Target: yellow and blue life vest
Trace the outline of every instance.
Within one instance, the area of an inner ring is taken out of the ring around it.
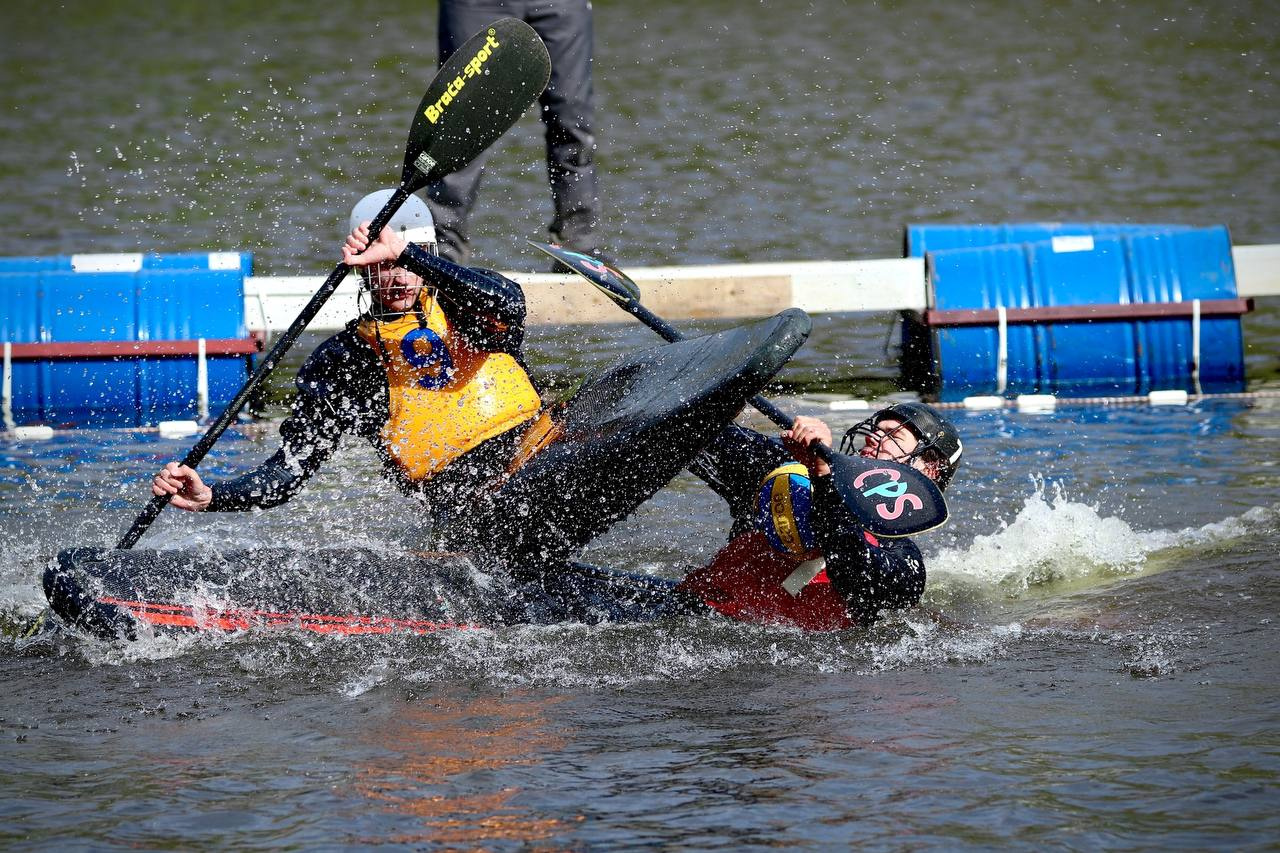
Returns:
[[[359,322],[355,332],[378,352],[387,374],[389,417],[380,434],[385,453],[411,482],[423,482],[438,473],[450,463],[483,442],[535,417],[542,403],[522,365],[509,353],[477,351],[456,333],[443,310],[424,289],[417,309],[389,322],[366,317]]]

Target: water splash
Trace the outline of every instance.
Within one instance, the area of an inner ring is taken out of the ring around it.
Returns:
[[[905,624],[911,629],[903,632],[895,642],[871,647],[874,671],[881,671],[932,665],[961,665],[986,663],[1003,654],[1008,647],[1024,636],[1023,627],[1019,624],[957,628],[944,626],[931,622],[911,621]]]
[[[295,678],[350,698],[381,689],[470,680],[497,685],[612,689],[703,678],[743,668],[871,676],[889,671],[982,665],[1001,659],[1027,644],[1107,646],[1112,664],[1136,678],[1162,677],[1183,668],[1182,640],[1162,628],[1141,631],[1126,608],[1113,625],[1090,608],[1076,619],[1070,605],[1115,582],[1186,564],[1188,557],[1238,538],[1273,529],[1280,514],[1276,507],[1259,507],[1203,526],[1145,532],[1072,498],[1059,487],[1038,482],[1016,517],[997,531],[930,557],[930,585],[925,605],[940,608],[950,619],[930,620],[922,610],[892,615],[873,628],[818,634],[711,619],[679,619],[650,624],[520,626],[411,636],[324,638],[283,629],[145,637],[134,643],[107,643],[66,635],[51,641],[48,652],[77,657],[91,666],[119,667],[180,657],[194,671],[235,672],[245,680]],[[192,603],[219,604],[218,589],[192,590]],[[182,538],[183,548],[215,546],[204,531]],[[982,613],[961,625],[949,620],[964,616],[966,602]],[[9,554],[29,563],[34,554]]]
[[[1048,487],[1042,479],[1036,479],[1034,490],[1014,519],[992,534],[978,536],[966,547],[945,550],[928,558],[930,580],[929,601],[940,604],[975,598],[1014,600],[1052,596],[1112,582],[1117,579],[1152,573],[1176,565],[1187,550],[1195,551],[1242,536],[1273,523],[1280,515],[1277,507],[1255,507],[1239,515],[1195,527],[1173,530],[1139,531],[1120,517],[1102,515],[1098,508],[1072,499],[1058,482]]]

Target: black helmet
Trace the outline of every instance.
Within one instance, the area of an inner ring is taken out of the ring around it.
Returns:
[[[841,443],[841,451],[850,454],[856,452],[855,441],[858,437],[870,436],[881,421],[892,417],[907,426],[918,441],[916,449],[902,462],[909,464],[916,458],[923,456],[938,465],[938,473],[935,480],[940,489],[945,489],[959,465],[963,451],[962,443],[954,426],[935,409],[927,404],[911,401],[893,403],[848,430]]]

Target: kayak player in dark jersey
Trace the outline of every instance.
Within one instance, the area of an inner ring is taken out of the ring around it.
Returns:
[[[690,573],[677,587],[727,616],[744,621],[787,624],[818,631],[872,623],[881,610],[917,606],[925,587],[925,567],[919,548],[909,539],[878,539],[865,531],[844,508],[833,486],[830,468],[809,449],[813,441],[832,446],[831,429],[819,418],[797,417],[794,426],[777,439],[731,424],[707,447],[690,468],[728,502],[734,521],[729,543],[706,566]],[[959,464],[963,447],[955,428],[932,407],[918,402],[897,402],[849,429],[841,443],[842,452],[898,462],[918,468],[945,490]]]
[[[836,495],[829,468],[809,447],[815,441],[831,446],[831,429],[818,418],[801,417],[778,439],[735,425],[726,426],[689,468],[728,502],[733,519],[729,542],[706,566],[695,569],[679,581],[573,563],[566,570],[541,576],[535,596],[525,596],[525,615],[536,621],[643,621],[716,612],[740,621],[828,631],[873,623],[882,610],[918,606],[925,586],[925,565],[917,545],[907,538],[878,539],[862,529]],[[945,490],[960,462],[963,447],[955,428],[929,405],[905,401],[884,408],[847,431],[840,450],[909,465],[921,470]]]
[[[352,211],[350,232],[342,248],[343,262],[359,271],[369,303],[365,312],[314,350],[298,373],[292,411],[280,426],[281,447],[261,465],[237,478],[207,485],[195,470],[171,461],[154,477],[152,493],[170,495],[173,506],[190,511],[232,511],[274,507],[291,499],[334,452],[342,435],[358,435],[376,447],[388,477],[406,493],[421,495],[433,513],[462,505],[472,491],[506,471],[525,425],[537,415],[542,402],[527,373],[523,356],[525,299],[519,284],[495,272],[459,266],[437,256],[430,211],[413,195],[371,244],[367,225],[392,192],[387,190],[367,195]]]

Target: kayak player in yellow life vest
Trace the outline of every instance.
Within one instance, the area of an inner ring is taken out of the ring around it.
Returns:
[[[423,200],[412,195],[371,244],[367,226],[393,192],[385,189],[365,197],[352,210],[349,233],[342,248],[342,261],[360,272],[367,307],[340,332],[319,344],[299,370],[291,413],[281,425],[281,447],[260,466],[232,480],[206,484],[195,470],[171,461],[153,478],[153,494],[169,494],[173,506],[190,511],[231,511],[273,507],[288,501],[335,451],[342,435],[360,435],[379,452],[385,473],[405,492],[421,494],[429,504],[454,503],[507,470],[524,426],[537,415],[542,402],[527,373],[523,357],[525,299],[519,284],[493,271],[460,266],[437,256],[432,216]]]

